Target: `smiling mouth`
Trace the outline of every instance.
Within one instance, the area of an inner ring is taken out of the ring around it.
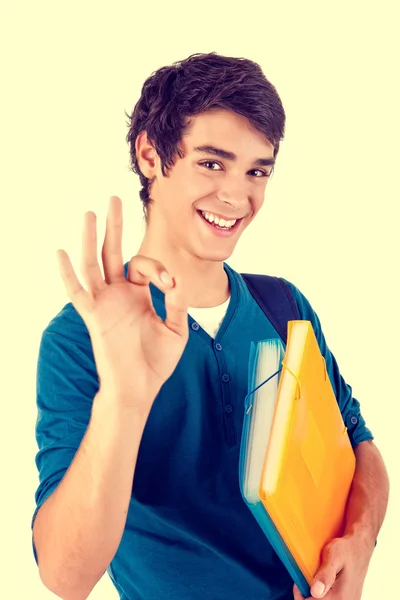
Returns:
[[[218,224],[213,221],[209,220],[205,215],[205,211],[200,210],[196,210],[201,218],[208,224],[212,226],[221,231],[230,231],[237,228],[238,225],[243,218],[239,218],[225,219],[223,220],[224,224],[222,226]],[[227,226],[226,227],[225,223],[229,223],[231,225]]]

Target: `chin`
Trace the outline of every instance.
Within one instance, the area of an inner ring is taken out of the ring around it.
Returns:
[[[218,249],[214,249],[210,248],[206,250],[203,248],[200,252],[196,252],[197,255],[201,260],[213,262],[223,262],[230,258],[233,253],[235,246],[232,247],[223,249],[223,248]]]

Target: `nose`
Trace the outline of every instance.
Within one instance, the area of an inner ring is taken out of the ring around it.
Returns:
[[[237,184],[235,185],[230,185],[229,187],[226,185],[218,191],[217,195],[219,200],[225,204],[231,207],[233,211],[238,212],[246,212],[249,205],[249,196],[245,187]]]

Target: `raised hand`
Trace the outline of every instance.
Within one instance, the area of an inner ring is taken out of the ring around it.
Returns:
[[[163,384],[173,373],[182,355],[188,339],[188,323],[187,306],[178,279],[167,273],[162,263],[145,256],[137,255],[130,260],[127,280],[124,275],[124,266],[122,254],[122,201],[117,197],[112,197],[110,201],[104,242],[102,247],[103,277],[97,258],[96,214],[90,211],[84,215],[81,270],[88,290],[79,282],[67,253],[63,250],[57,251],[61,275],[71,302],[86,324],[91,340],[101,388],[115,392],[126,403],[148,409]],[[165,322],[155,313],[151,298],[149,281],[165,293],[166,318]]]

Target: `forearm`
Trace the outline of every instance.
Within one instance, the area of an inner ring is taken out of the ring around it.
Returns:
[[[85,598],[104,573],[117,551],[126,522],[139,446],[148,415],[128,407],[122,407],[120,400],[100,392],[94,399],[90,423],[74,459],[59,486],[38,511],[34,526],[34,539],[38,556],[39,570],[43,583],[52,591],[67,600]]]
[[[355,448],[356,460],[356,469],[349,497],[346,513],[345,535],[349,535],[358,541],[361,545],[372,553],[377,537],[385,516],[388,502],[389,490],[389,481],[386,469],[381,454],[373,442],[367,441],[361,443]]]

